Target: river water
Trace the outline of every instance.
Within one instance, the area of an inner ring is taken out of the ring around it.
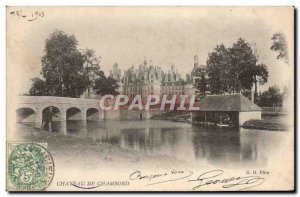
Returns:
[[[260,130],[243,129],[243,128],[228,129],[195,126],[188,123],[184,123],[156,120],[128,121],[116,121],[108,120],[103,122],[96,122],[68,121],[67,123],[57,122],[53,124],[53,132],[61,133],[63,135],[69,135],[81,138],[89,138],[101,143],[107,143],[116,146],[151,155],[163,155],[186,161],[191,161],[195,162],[220,164],[233,163],[256,163],[264,164],[267,160],[270,150],[276,150],[280,145],[281,139],[285,137],[285,132]]]

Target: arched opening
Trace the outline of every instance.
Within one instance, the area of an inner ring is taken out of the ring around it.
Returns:
[[[48,106],[50,107],[46,107],[43,111],[42,114],[42,118],[43,122],[46,121],[46,122],[53,121],[53,122],[56,121],[66,121],[64,120],[63,120],[62,115],[60,111],[57,107],[52,106]]]
[[[139,115],[139,119],[142,120],[143,118],[143,114],[141,112]]]
[[[36,115],[34,110],[30,108],[20,108],[16,110],[17,118],[17,122],[35,122],[35,119]]]
[[[81,110],[75,107],[73,107],[69,108],[66,112],[66,116],[67,120],[80,120],[82,119]]]
[[[51,106],[47,106],[42,112],[42,124],[40,128],[40,130],[47,130],[51,132],[53,131],[57,131],[61,130],[61,122],[64,121],[64,120],[60,111],[57,107]]]
[[[99,111],[99,110],[95,108],[91,108],[87,109],[87,116],[86,120],[89,121],[98,121],[99,119],[99,114],[100,116]]]

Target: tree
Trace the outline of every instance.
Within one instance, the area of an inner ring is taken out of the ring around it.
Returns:
[[[283,95],[280,91],[280,88],[277,86],[270,86],[268,90],[263,92],[259,97],[259,106],[268,107],[281,107],[282,105],[283,99]]]
[[[228,88],[228,78],[226,75],[228,72],[228,68],[230,64],[228,61],[230,61],[230,59],[228,55],[228,51],[224,45],[223,44],[218,46],[217,46],[212,53],[209,53],[207,62],[206,62],[208,81],[210,89],[211,94],[222,94],[229,91]]]
[[[232,47],[226,48],[223,44],[216,47],[213,52],[209,53],[208,58],[206,65],[208,86],[209,90],[212,94],[239,93],[244,93],[250,92],[254,84],[255,88],[255,95],[257,95],[257,84],[261,85],[267,82],[268,76],[268,72],[267,67],[263,64],[258,62],[257,56],[254,53],[250,45],[244,39],[240,38]],[[197,88],[200,84],[196,84]]]
[[[241,92],[242,89],[251,89],[253,85],[257,60],[252,50],[250,45],[240,38],[230,49],[229,47],[230,55],[230,59],[231,64],[230,69],[231,77],[234,79],[231,84],[232,90],[233,93],[237,92]]]
[[[96,57],[95,53],[94,51],[90,49],[86,49],[86,50],[82,52],[84,60],[84,75],[86,80],[85,81],[85,86],[88,92],[88,98],[92,97],[91,96],[91,91],[94,85],[95,80],[100,74],[100,57]]]
[[[288,62],[288,57],[287,44],[286,39],[284,35],[280,33],[274,33],[271,39],[273,43],[272,42],[271,50],[272,50],[278,53],[277,58],[278,59],[284,60],[287,64]]]
[[[68,35],[62,31],[54,31],[45,42],[45,53],[41,60],[42,64],[42,68],[41,73],[44,79],[44,80],[37,78],[32,79],[33,82],[30,91],[30,95],[47,96],[77,97],[80,97],[87,89],[89,98],[91,95],[91,89],[97,88],[96,89],[98,93],[108,92],[113,94],[116,93],[116,88],[118,88],[116,81],[111,78],[106,78],[104,74],[100,69],[100,61],[101,57],[96,57],[95,53],[92,49],[81,50],[77,49],[78,43],[74,35]],[[97,78],[97,85],[95,81]]]
[[[115,95],[120,94],[116,91],[119,87],[116,80],[109,76],[110,77],[106,77],[103,71],[100,71],[99,76],[95,79],[95,83],[93,89],[95,92],[97,94],[102,96],[108,94]]]
[[[51,96],[78,97],[86,90],[85,84],[86,80],[83,74],[84,71],[83,66],[84,60],[83,56],[77,48],[78,43],[73,35],[70,36],[62,31],[56,31],[51,34],[49,38],[46,39],[45,44],[45,54],[42,58],[42,75],[45,79],[45,83],[48,90],[47,93]]]
[[[268,71],[267,67],[263,64],[260,64],[256,65],[256,66],[254,70],[253,81],[254,79],[254,88],[255,86],[254,93],[254,99],[255,103],[257,103],[257,99],[258,95],[257,92],[258,84],[261,85],[265,84],[268,80]]]
[[[204,66],[203,66],[196,68],[194,71],[194,75],[195,81],[194,88],[196,88],[200,93],[200,97],[205,97],[207,93],[208,89],[208,85],[207,74],[206,70]]]
[[[258,84],[262,85],[267,82],[268,76],[268,71],[267,67],[263,64],[258,62],[257,56],[254,53],[250,45],[244,40],[240,38],[236,43],[234,43],[232,48],[230,49],[233,54],[231,58],[232,65],[234,66],[234,69],[237,69],[237,75],[233,76],[235,78],[241,83],[235,83],[235,90],[241,91],[242,90],[251,90],[254,84],[254,99],[256,102],[257,94],[257,88]]]
[[[32,78],[34,79],[30,79],[32,80],[32,84],[30,90],[29,89],[29,94],[32,96],[44,96],[48,95],[48,89],[46,84],[45,81],[39,78]]]

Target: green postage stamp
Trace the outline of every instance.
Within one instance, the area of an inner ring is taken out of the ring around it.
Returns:
[[[7,150],[8,151],[7,158],[7,189],[11,191],[42,191],[46,189],[52,181],[54,173],[54,163],[52,158],[48,151],[45,149],[46,144],[27,143],[25,142],[23,143],[7,143]]]

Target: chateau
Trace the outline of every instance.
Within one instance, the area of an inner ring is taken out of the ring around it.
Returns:
[[[143,99],[149,95],[160,95],[158,96],[167,95],[171,96],[176,95],[194,95],[196,91],[193,86],[194,76],[194,72],[198,66],[198,57],[196,54],[194,57],[194,67],[192,73],[186,75],[186,79],[184,80],[178,70],[176,70],[174,65],[171,65],[171,69],[165,72],[158,66],[154,65],[150,59],[149,63],[145,57],[143,62],[136,70],[132,65],[132,67],[124,71],[123,76],[121,71],[118,67],[117,63],[114,64],[112,69],[110,72],[110,76],[114,78],[119,84],[119,90],[120,94],[126,95],[130,97],[134,97],[136,95],[142,95]]]

